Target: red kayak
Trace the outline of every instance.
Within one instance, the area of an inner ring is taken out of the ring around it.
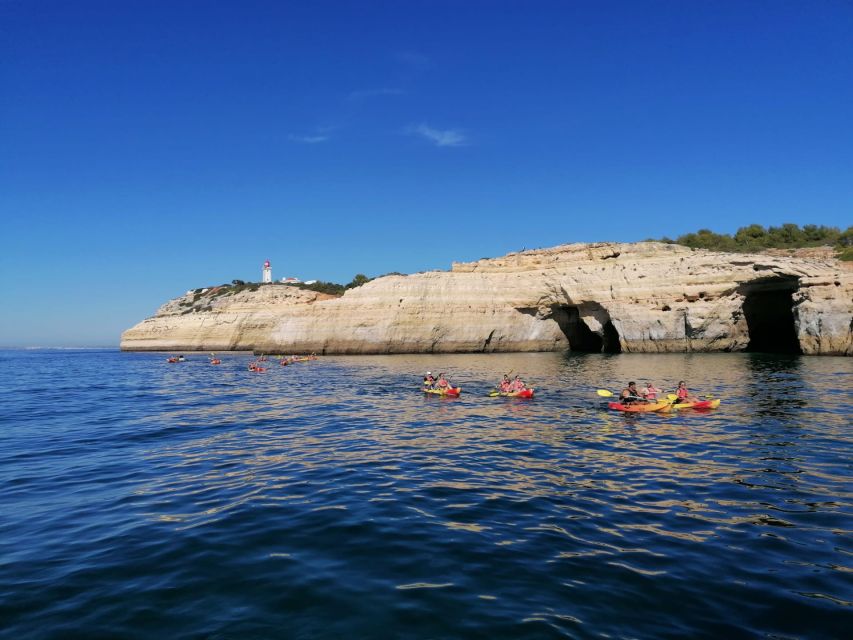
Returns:
[[[526,398],[534,398],[534,389],[530,388],[514,392],[502,392],[494,391],[489,394],[489,397],[503,397]]]
[[[462,390],[460,386],[455,388],[441,389],[429,389],[425,388],[423,389],[424,393],[433,395],[446,396],[458,397],[461,393]]]

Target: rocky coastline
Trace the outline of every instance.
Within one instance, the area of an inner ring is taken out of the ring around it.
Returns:
[[[453,264],[451,270],[381,277],[336,297],[281,284],[253,286],[240,290],[216,288],[189,293],[164,304],[155,314],[121,334],[122,351],[207,351],[250,350],[267,353],[366,354],[542,351],[628,352],[632,353],[750,351],[853,356],[853,272],[850,265],[826,256],[808,257],[762,254],[721,253],[656,242],[572,244],[513,253],[497,258]]]

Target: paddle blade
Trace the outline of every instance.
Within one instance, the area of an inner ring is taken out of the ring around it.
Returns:
[[[598,389],[596,392],[599,396],[604,397],[611,397],[615,394],[607,390],[602,389]]]
[[[667,394],[667,396],[666,396],[669,401],[674,401],[678,399],[678,397],[674,394]]]

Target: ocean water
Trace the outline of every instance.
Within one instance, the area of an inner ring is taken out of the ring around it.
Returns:
[[[164,354],[123,354],[116,351],[2,351],[0,366],[0,637],[11,638],[843,638],[853,629],[853,412],[853,359],[740,354],[651,356],[538,354],[332,357],[251,374],[247,355],[224,354],[218,368],[197,353],[181,364],[166,364]],[[670,388],[681,378],[694,390],[724,398],[716,411],[626,415],[603,409],[595,388],[618,390],[630,379]],[[530,401],[485,397],[490,386],[511,369],[538,389]],[[446,371],[464,390],[460,399],[425,397],[417,388],[426,369]]]

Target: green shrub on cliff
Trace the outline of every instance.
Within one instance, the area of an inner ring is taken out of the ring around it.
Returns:
[[[317,281],[310,284],[298,283],[290,285],[305,290],[315,291],[321,293],[338,296],[343,295],[345,288],[344,286],[336,283],[321,281]]]
[[[356,274],[352,281],[345,285],[329,282],[321,281],[317,281],[310,284],[302,283],[292,284],[300,289],[315,291],[331,295],[340,296],[347,290],[358,287],[372,280],[363,274]]]
[[[765,249],[790,249],[823,246],[834,246],[838,251],[840,258],[846,260],[852,259],[850,250],[853,246],[853,227],[849,227],[843,232],[837,227],[809,224],[802,227],[792,223],[786,223],[778,227],[771,226],[766,228],[758,224],[753,224],[739,228],[734,235],[716,233],[708,229],[701,229],[697,232],[685,234],[675,239],[663,238],[661,242],[674,243],[690,247],[721,251],[743,252],[758,251]]]

